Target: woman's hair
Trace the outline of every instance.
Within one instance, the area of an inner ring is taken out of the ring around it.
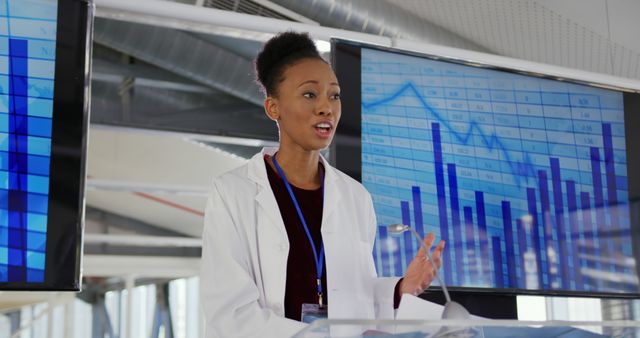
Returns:
[[[296,63],[303,59],[312,58],[323,60],[318,51],[313,40],[309,37],[308,33],[301,33],[290,31],[277,34],[267,42],[254,61],[256,77],[256,81],[267,96],[277,96],[277,85],[284,80],[283,75],[286,69]]]

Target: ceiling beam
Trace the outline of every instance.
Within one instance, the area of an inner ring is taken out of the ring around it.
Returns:
[[[170,230],[154,225],[119,215],[90,206],[86,206],[85,216],[87,220],[91,220],[108,227],[111,226],[124,230],[130,231],[141,234],[153,236],[165,236],[184,237],[184,234]]]
[[[201,248],[185,247],[145,247],[121,245],[101,244],[86,244],[83,250],[83,254],[88,255],[98,255],[119,256],[123,255],[132,256],[163,257],[201,257]]]
[[[91,125],[96,124],[161,130],[204,135],[255,139],[274,141],[277,137],[277,130],[274,122],[268,119],[264,113],[263,108],[220,92],[205,94],[192,91],[177,91],[164,88],[154,88],[134,85],[129,102],[130,114],[126,120],[122,113],[122,106],[118,94],[119,84],[110,82],[102,82],[94,81],[92,85],[92,104]]]
[[[139,86],[160,89],[206,94],[211,94],[215,91],[209,87],[192,82],[158,68],[139,63],[135,64],[124,64],[111,62],[97,58],[95,54],[92,63],[92,81],[112,83],[120,85],[125,77],[130,77],[134,78],[134,85]]]
[[[211,87],[261,107],[263,102],[263,97],[254,81],[252,73],[253,67],[252,63],[240,56],[220,48],[189,33],[172,29],[97,18],[94,27],[94,41],[100,44],[127,54],[146,62],[194,81]]]
[[[83,275],[89,277],[114,277],[133,276],[137,278],[143,277],[150,278],[182,278],[195,276],[199,274],[200,258],[192,257],[163,257],[141,256],[117,255],[95,255],[89,254],[83,256]]]

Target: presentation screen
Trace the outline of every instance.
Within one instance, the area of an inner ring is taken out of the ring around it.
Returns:
[[[546,294],[638,294],[638,275],[636,269],[637,218],[638,180],[638,132],[631,127],[640,115],[638,93],[608,87],[507,70],[496,67],[339,41],[334,41],[334,61],[343,96],[343,116],[334,147],[336,166],[360,180],[372,196],[378,223],[377,236],[373,254],[379,276],[402,276],[418,249],[417,240],[408,232],[399,237],[389,236],[386,226],[397,223],[409,225],[422,234],[430,232],[446,242],[440,273],[445,283],[454,289]]]
[[[88,29],[91,18],[87,1],[62,0],[9,0],[0,2],[0,290],[79,290],[79,276],[83,185],[87,119]]]

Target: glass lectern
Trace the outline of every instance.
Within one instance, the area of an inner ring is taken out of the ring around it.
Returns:
[[[491,338],[516,337],[520,338],[533,337],[560,337],[564,338],[583,337],[640,337],[640,321],[600,321],[596,322],[546,321],[490,320],[443,320],[435,321],[401,320],[317,320],[304,330],[297,334],[294,338],[354,337],[382,337],[423,338],[427,337],[450,338],[458,337],[473,338]]]

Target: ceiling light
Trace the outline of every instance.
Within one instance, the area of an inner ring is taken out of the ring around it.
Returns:
[[[323,40],[316,40],[314,41],[317,48],[320,53],[327,53],[331,51],[331,46],[330,42]]]

